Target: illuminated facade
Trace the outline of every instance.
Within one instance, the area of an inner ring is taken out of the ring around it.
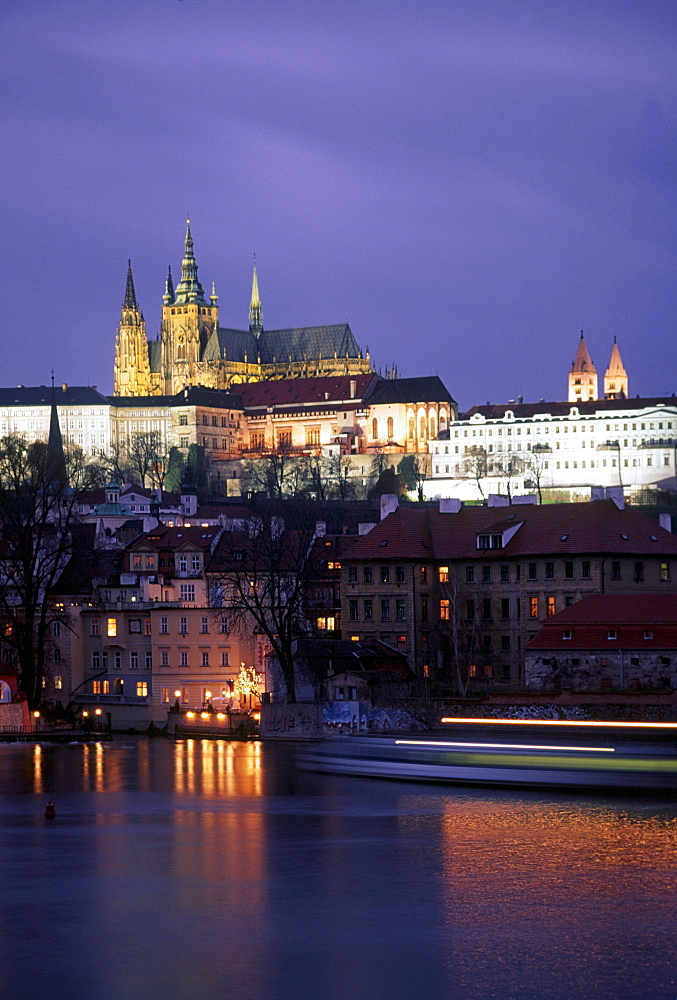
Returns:
[[[146,340],[145,322],[136,297],[130,264],[115,351],[114,392],[116,396],[174,395],[186,387],[199,385],[215,389],[226,389],[235,384],[267,379],[367,373],[371,371],[369,356],[364,357],[348,324],[268,330],[264,329],[256,266],[253,275],[248,330],[220,327],[218,299],[214,286],[208,296],[199,280],[191,229],[187,225],[180,281],[175,287],[170,269],[166,281],[159,336],[153,340]]]

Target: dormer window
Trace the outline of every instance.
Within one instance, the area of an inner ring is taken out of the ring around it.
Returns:
[[[490,536],[487,534],[480,534],[478,537],[477,547],[480,549],[486,549],[490,548]]]

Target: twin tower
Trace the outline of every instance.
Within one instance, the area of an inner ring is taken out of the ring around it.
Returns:
[[[592,362],[582,331],[577,352],[569,374],[569,387],[568,402],[583,402],[598,400],[598,377],[596,369]],[[604,399],[622,399],[628,397],[628,376],[623,364],[615,336],[609,363],[604,376]]]

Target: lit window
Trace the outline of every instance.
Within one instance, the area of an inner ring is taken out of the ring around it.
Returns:
[[[62,689],[62,675],[60,675],[56,674],[54,678],[54,687],[57,691],[58,690]]]
[[[555,613],[555,596],[547,596],[546,612],[547,616],[553,616]]]
[[[447,599],[441,599],[440,602],[440,619],[449,621],[450,617],[450,601]]]
[[[136,691],[137,697],[147,697],[148,693],[148,685],[146,681],[139,681],[136,685]]]
[[[449,582],[449,566],[441,566],[438,570],[439,578],[439,582],[444,583]]]
[[[107,634],[109,637],[113,637],[117,636],[117,622],[116,618],[107,618]]]
[[[529,617],[533,619],[538,618],[538,596],[533,596],[529,598]]]

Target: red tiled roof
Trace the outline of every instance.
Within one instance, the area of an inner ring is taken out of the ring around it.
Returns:
[[[526,649],[604,649],[612,652],[616,649],[677,649],[677,594],[642,594],[633,595],[599,594],[586,597],[543,622],[541,629]],[[609,632],[616,632],[616,638],[609,639]]]
[[[516,505],[502,510],[498,522],[496,508],[480,507],[464,507],[457,513],[440,513],[438,509],[400,506],[354,544],[345,556],[350,559],[393,559],[416,560],[481,558],[487,560],[501,560],[507,556],[596,554],[677,556],[677,538],[640,512],[631,508],[619,510],[611,499],[591,502],[543,505]],[[477,550],[477,535],[520,525],[504,549]]]
[[[359,404],[371,384],[378,376],[373,373],[365,374],[298,379],[267,380],[239,385],[236,390],[241,397],[245,408],[272,406],[283,406],[331,402],[342,402]],[[355,383],[355,396],[351,398],[350,383]]]

